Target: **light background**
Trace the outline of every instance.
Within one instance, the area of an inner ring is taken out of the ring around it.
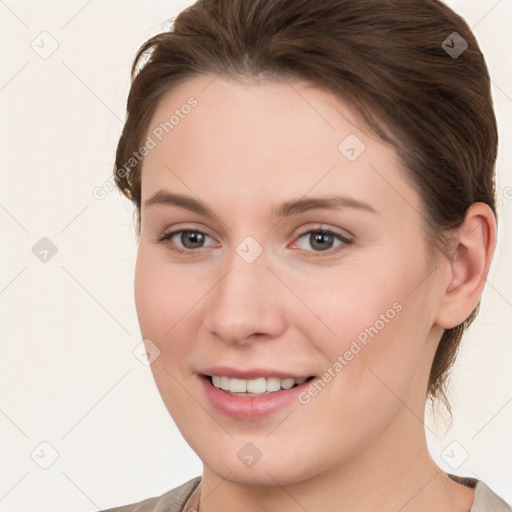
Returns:
[[[162,403],[149,370],[132,353],[141,340],[133,297],[133,284],[136,247],[131,204],[115,190],[99,201],[91,192],[111,177],[116,143],[121,130],[129,84],[129,69],[138,46],[192,1],[30,1],[0,0],[0,37],[3,50],[0,65],[1,172],[0,187],[1,264],[0,269],[1,382],[0,391],[0,508],[1,512],[91,511],[140,500],[175,487],[202,472],[200,461],[183,440]],[[489,65],[500,132],[500,151],[498,160],[499,244],[479,316],[465,339],[454,371],[452,400],[454,416],[453,427],[429,420],[427,433],[433,457],[445,471],[478,477],[512,504],[512,339],[511,245],[512,165],[512,0],[452,0],[447,3],[465,17],[474,30]],[[59,249],[45,264],[34,255],[31,248],[45,236]],[[55,452],[59,457],[46,470],[39,466],[50,463]],[[59,46],[51,56],[47,55],[55,44]]]

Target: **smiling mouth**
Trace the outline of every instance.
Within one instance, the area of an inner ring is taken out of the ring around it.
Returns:
[[[225,376],[215,376],[204,375],[212,386],[227,393],[234,396],[253,397],[262,396],[293,388],[301,385],[315,378],[314,376],[298,379],[289,378],[271,377],[267,378],[263,377],[246,380],[246,379],[233,378]]]

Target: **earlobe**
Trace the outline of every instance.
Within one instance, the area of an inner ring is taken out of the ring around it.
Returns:
[[[496,222],[494,214],[489,206],[480,202],[472,204],[468,209],[463,224],[459,227],[454,235],[455,248],[450,261],[444,288],[440,298],[439,307],[435,324],[445,329],[450,329],[460,324],[467,319],[477,305],[484,288],[496,244]]]

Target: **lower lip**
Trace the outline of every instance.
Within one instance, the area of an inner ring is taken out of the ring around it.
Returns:
[[[222,413],[228,416],[239,419],[257,419],[262,418],[284,408],[297,399],[297,395],[306,388],[313,381],[307,381],[300,385],[286,390],[284,389],[264,395],[251,397],[234,395],[217,388],[213,386],[209,379],[205,377],[200,377],[207,397],[213,406]]]

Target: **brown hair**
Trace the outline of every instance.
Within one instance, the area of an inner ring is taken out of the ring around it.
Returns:
[[[408,170],[408,177],[422,198],[425,229],[429,245],[447,255],[449,233],[460,225],[470,204],[480,201],[489,205],[496,215],[494,169],[497,151],[497,130],[486,63],[471,29],[463,19],[439,0],[219,0],[199,0],[176,17],[170,30],[151,38],[140,47],[132,67],[132,84],[127,103],[128,116],[118,145],[114,172],[118,189],[136,204],[137,230],[140,234],[141,180],[142,160],[127,168],[133,152],[142,146],[152,117],[161,98],[174,86],[194,77],[217,74],[238,78],[291,79],[303,80],[333,92],[353,105],[366,123],[383,141],[393,146]],[[446,395],[446,381],[458,350],[462,334],[476,316],[480,304],[462,324],[443,332],[432,366],[428,386],[428,397],[440,399],[451,410]]]

